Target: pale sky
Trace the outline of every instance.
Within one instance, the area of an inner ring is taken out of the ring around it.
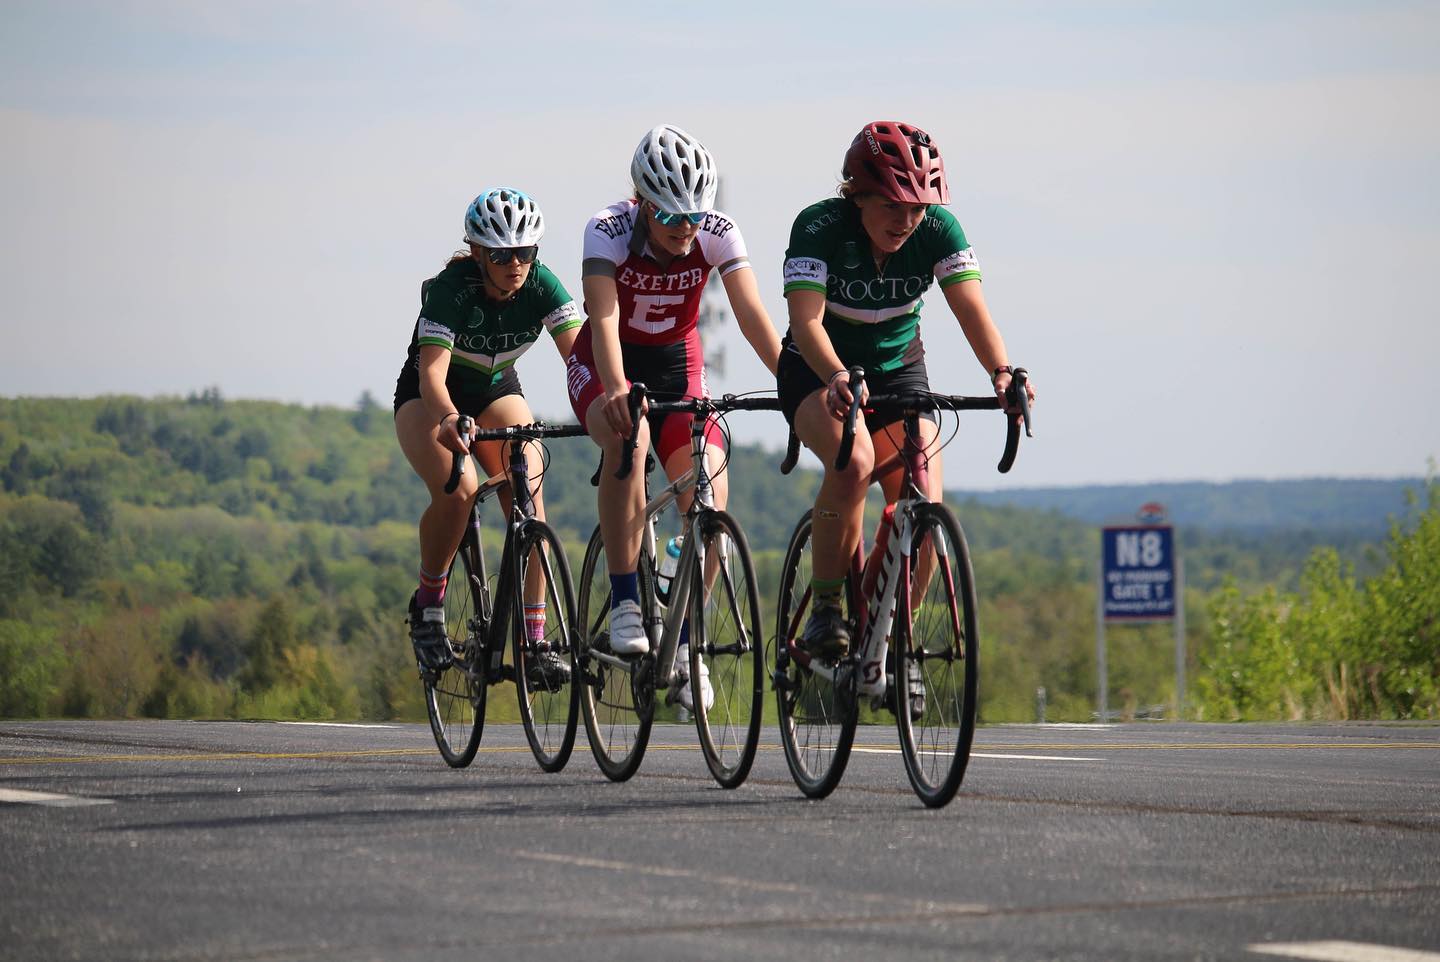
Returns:
[[[833,192],[845,147],[867,120],[900,119],[928,128],[946,156],[955,212],[979,256],[987,298],[1015,362],[1031,368],[1038,389],[1037,434],[1008,478],[993,471],[1002,436],[998,416],[971,416],[946,458],[948,484],[968,488],[1248,478],[1421,475],[1440,452],[1440,290],[1430,275],[1440,258],[1440,2],[985,3],[489,3],[296,0],[220,2],[5,0],[0,22],[0,395],[182,395],[215,385],[227,396],[349,406],[367,389],[387,407],[418,308],[418,287],[460,243],[463,208],[485,186],[515,185],[539,199],[549,225],[540,256],[579,299],[580,232],[592,213],[627,194],[629,154],[654,123],[680,124],[712,149],[776,328],[787,326],[779,274],[794,214]],[[921,317],[934,389],[981,394],[988,383],[937,292]],[[537,412],[569,420],[560,357],[544,342],[520,361],[521,378]],[[773,381],[733,330],[720,390],[773,389]],[[739,438],[781,442],[779,415],[734,419]]]

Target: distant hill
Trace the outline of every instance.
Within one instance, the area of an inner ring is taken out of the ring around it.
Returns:
[[[966,492],[961,496],[987,506],[1007,506],[1051,511],[1094,525],[1133,520],[1140,505],[1153,501],[1163,503],[1176,526],[1210,532],[1230,532],[1253,535],[1284,530],[1375,539],[1384,537],[1391,519],[1404,519],[1411,511],[1407,492],[1422,492],[1426,483],[1419,477],[1406,479],[1354,479],[1246,480],[1224,483],[1190,482]]]

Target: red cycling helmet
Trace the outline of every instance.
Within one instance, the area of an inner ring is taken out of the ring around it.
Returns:
[[[949,192],[941,154],[927,133],[919,128],[902,122],[878,121],[866,125],[856,136],[846,154],[842,174],[851,181],[858,192],[874,192],[896,202],[920,204],[949,204]]]

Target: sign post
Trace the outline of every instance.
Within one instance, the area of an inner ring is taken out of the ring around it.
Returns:
[[[1138,523],[1102,527],[1102,559],[1097,608],[1097,655],[1099,720],[1108,720],[1108,680],[1105,633],[1106,624],[1170,621],[1175,625],[1176,663],[1176,719],[1183,715],[1185,654],[1183,596],[1183,567],[1176,556],[1173,526],[1166,522],[1164,506],[1148,502],[1137,514]]]

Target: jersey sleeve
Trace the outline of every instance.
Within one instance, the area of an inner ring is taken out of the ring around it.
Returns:
[[[808,290],[826,294],[828,276],[828,246],[824,240],[826,229],[833,221],[833,215],[825,210],[823,204],[817,204],[803,210],[793,223],[783,271],[783,293],[787,294],[799,290]]]
[[[747,249],[738,225],[723,212],[711,210],[702,225],[698,237],[706,260],[715,268],[721,277],[736,270],[750,266]]]
[[[614,276],[618,267],[628,257],[628,242],[634,227],[634,213],[629,204],[609,206],[591,218],[584,231],[582,250],[582,276]]]
[[[541,295],[542,324],[552,336],[580,326],[583,322],[575,302],[558,278],[542,264],[536,264],[536,273]]]
[[[453,352],[456,334],[461,325],[454,288],[437,277],[425,286],[421,313],[417,322],[416,338],[418,346],[433,345]]]
[[[948,209],[932,205],[926,217],[924,226],[934,245],[935,260],[933,269],[935,278],[942,288],[966,280],[979,279],[981,275],[975,253],[967,240],[959,222]]]

